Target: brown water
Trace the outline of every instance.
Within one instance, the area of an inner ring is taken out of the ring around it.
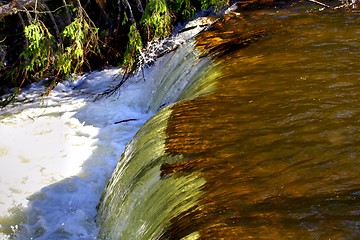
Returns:
[[[207,182],[202,188],[203,194],[197,205],[174,218],[165,239],[178,239],[196,231],[200,234],[200,239],[360,239],[360,74],[358,62],[360,55],[360,18],[354,14],[330,13],[285,14],[281,12],[260,11],[243,18],[251,22],[245,29],[253,28],[254,32],[266,30],[263,38],[243,49],[222,55],[216,59],[223,75],[218,79],[218,88],[215,94],[184,101],[174,105],[167,128],[166,151],[171,154],[182,154],[186,160],[173,164],[162,164],[163,175],[173,174],[182,175],[198,172]],[[233,15],[226,23],[198,38],[200,44],[209,48],[206,42],[223,42],[242,35],[242,20]]]
[[[290,10],[261,10],[239,15],[233,14],[227,16],[210,30],[197,37],[199,50],[214,59],[215,65],[205,73],[197,87],[202,90],[211,82],[211,88],[204,94],[189,95],[185,90],[182,100],[161,111],[144,127],[124,154],[103,197],[100,207],[102,237],[117,236],[109,239],[125,239],[130,236],[142,239],[360,239],[360,73],[358,63],[360,52],[360,16],[355,13],[312,11],[313,6]]]

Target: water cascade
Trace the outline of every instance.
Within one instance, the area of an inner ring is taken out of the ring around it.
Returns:
[[[300,239],[352,239],[360,237],[360,151],[358,142],[360,138],[360,74],[357,63],[360,50],[359,18],[353,13],[344,14],[314,11],[305,4],[304,8],[293,10],[260,10],[245,14],[230,14],[211,29],[197,37],[197,48],[214,59],[213,65],[202,71],[194,81],[190,81],[176,101],[158,112],[145,124],[126,147],[100,201],[97,221],[100,227],[99,239]]]
[[[211,62],[209,58],[199,59],[194,48],[194,41],[190,40],[182,44],[187,37],[183,34],[178,38],[171,40],[170,44],[180,46],[176,52],[171,52],[156,61],[151,68],[145,68],[136,76],[129,78],[116,94],[93,101],[94,97],[121,82],[116,76],[120,73],[121,69],[108,69],[89,73],[81,76],[73,82],[69,81],[59,84],[48,97],[40,97],[43,90],[41,83],[32,85],[21,93],[17,102],[0,110],[0,132],[3,137],[0,140],[0,160],[3,164],[0,170],[0,239],[35,239],[97,239],[99,230],[95,222],[96,208],[100,197],[125,146],[147,119],[160,109],[176,100],[185,86],[205,72]]]

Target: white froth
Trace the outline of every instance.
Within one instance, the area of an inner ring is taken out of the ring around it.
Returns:
[[[20,96],[24,102],[2,110],[0,120],[0,228],[0,239],[6,239],[12,236],[18,239],[96,239],[98,230],[95,223],[96,207],[102,192],[125,146],[135,133],[150,116],[146,111],[148,103],[144,91],[149,88],[145,84],[152,84],[147,81],[130,82],[124,85],[122,92],[110,98],[105,98],[94,102],[90,96],[100,92],[117,83],[113,78],[119,73],[119,69],[111,69],[92,73],[82,77],[73,83],[69,82],[59,84],[49,97],[38,100],[42,88],[35,84]],[[134,120],[116,124],[114,123],[128,119]]]

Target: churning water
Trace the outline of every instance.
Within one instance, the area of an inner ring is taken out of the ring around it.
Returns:
[[[199,35],[196,40],[187,42],[176,51],[162,58],[142,75],[129,80],[119,95],[93,102],[86,98],[116,83],[111,78],[120,70],[107,70],[86,75],[74,83],[63,83],[48,97],[37,103],[26,100],[36,96],[37,87],[33,86],[23,97],[27,103],[2,110],[0,119],[0,160],[2,164],[0,182],[0,221],[2,236],[17,239],[253,239],[355,239],[360,236],[360,145],[360,74],[356,61],[360,55],[360,19],[356,13],[319,12],[306,7],[294,10],[261,10],[243,14],[229,14],[215,24],[210,30]]]

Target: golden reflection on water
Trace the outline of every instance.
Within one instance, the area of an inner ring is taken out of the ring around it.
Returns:
[[[223,36],[217,34],[220,28],[215,28],[216,37],[211,37],[211,31],[202,36],[200,49],[207,45],[210,55],[220,49],[227,54],[217,57],[217,63],[223,74],[218,80],[216,93],[179,102],[173,106],[167,127],[166,150],[168,154],[185,156],[183,162],[162,164],[162,176],[179,177],[197,172],[207,181],[202,188],[203,193],[196,206],[174,217],[164,236],[165,239],[180,239],[194,233],[199,239],[354,239],[360,237],[360,96],[359,69],[354,65],[360,53],[359,33],[347,33],[327,41],[336,30],[340,35],[346,30],[356,28],[353,17],[341,30],[345,20],[342,15],[312,14],[282,20],[271,15],[262,17],[283,25],[283,36],[279,25],[270,27],[266,32],[278,34],[262,38],[245,49],[241,47],[227,51],[227,44],[223,45]],[[226,36],[238,34],[242,29],[233,24],[219,24]],[[254,15],[254,33],[263,28]],[[311,24],[298,26],[300,21]],[[239,17],[239,22],[245,21]]]

